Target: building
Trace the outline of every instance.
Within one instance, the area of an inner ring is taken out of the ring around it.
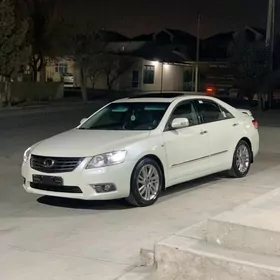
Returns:
[[[119,77],[112,87],[113,90],[132,91],[161,91],[194,90],[194,74],[196,47],[196,38],[190,34],[180,30],[170,29],[164,29],[154,33],[141,35],[134,38],[127,38],[115,32],[107,31],[103,31],[106,35],[108,42],[106,46],[106,52],[115,55],[115,67],[119,59],[125,56],[135,58],[135,62],[129,70]],[[235,41],[242,36],[249,42],[263,40],[265,40],[265,30],[249,27],[240,30],[217,34],[201,41],[199,68],[199,89],[203,91],[208,89],[212,91],[214,87],[221,92],[226,91],[233,86],[233,78],[228,67],[228,61],[230,53],[230,49]],[[74,79],[73,86],[81,86],[79,66],[75,64],[72,58],[62,58],[49,63],[46,68],[46,80],[60,81],[63,74],[70,73]],[[90,88],[101,89],[108,89],[107,80],[107,76],[104,71],[100,71],[93,81],[89,77],[87,85]],[[96,60],[96,67],[99,68],[99,62]]]
[[[179,30],[165,29],[158,32],[151,34],[139,36],[131,39],[124,37],[118,33],[114,36],[111,34],[110,42],[106,46],[106,52],[114,55],[120,59],[123,56],[129,56],[135,58],[135,62],[129,71],[123,74],[113,86],[114,90],[156,91],[159,90],[179,90],[190,89],[190,79],[188,79],[192,74],[186,75],[186,71],[188,72],[193,71],[193,58],[195,51],[196,38],[189,34]],[[74,78],[73,86],[80,87],[80,73],[78,65],[76,65],[73,59],[64,57],[49,62],[46,67],[46,80],[58,82],[62,80],[63,75],[67,74],[72,74]],[[96,89],[108,89],[106,74],[100,73],[94,83],[89,77],[88,82],[88,88],[94,87]]]
[[[265,41],[265,30],[258,28],[248,26],[239,30],[216,34],[203,40],[201,48],[201,57],[200,55],[201,62],[200,73],[202,77],[200,83],[202,89],[207,91],[214,95],[226,95],[237,94],[237,90],[234,85],[234,78],[232,74],[232,71],[229,66],[229,60],[232,53],[238,40],[242,40],[244,44],[260,41]]]

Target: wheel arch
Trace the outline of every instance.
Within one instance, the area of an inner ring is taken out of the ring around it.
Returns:
[[[244,141],[249,145],[251,154],[251,163],[255,162],[254,161],[253,153],[252,148],[252,144],[249,138],[248,137],[244,137],[240,139],[239,142],[242,141]]]

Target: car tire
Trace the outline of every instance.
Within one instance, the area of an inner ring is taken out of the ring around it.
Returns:
[[[246,142],[247,141],[242,140],[237,144],[233,157],[232,166],[230,170],[228,172],[228,176],[234,178],[241,178],[246,177],[250,169],[252,161],[252,153],[250,145]]]
[[[161,193],[164,181],[163,177],[163,173],[161,169],[156,161],[150,158],[145,158],[138,162],[134,169],[131,177],[131,181],[130,196],[126,200],[130,205],[138,207],[146,207],[151,205],[155,203],[158,199]]]

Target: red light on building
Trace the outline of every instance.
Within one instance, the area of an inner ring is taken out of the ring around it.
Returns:
[[[211,87],[207,87],[206,90],[207,94],[212,95],[214,95],[214,89]]]

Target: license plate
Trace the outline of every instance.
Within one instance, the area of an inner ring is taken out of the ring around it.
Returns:
[[[63,181],[62,177],[51,176],[37,175],[33,175],[33,183],[45,185],[62,186],[63,186]]]

